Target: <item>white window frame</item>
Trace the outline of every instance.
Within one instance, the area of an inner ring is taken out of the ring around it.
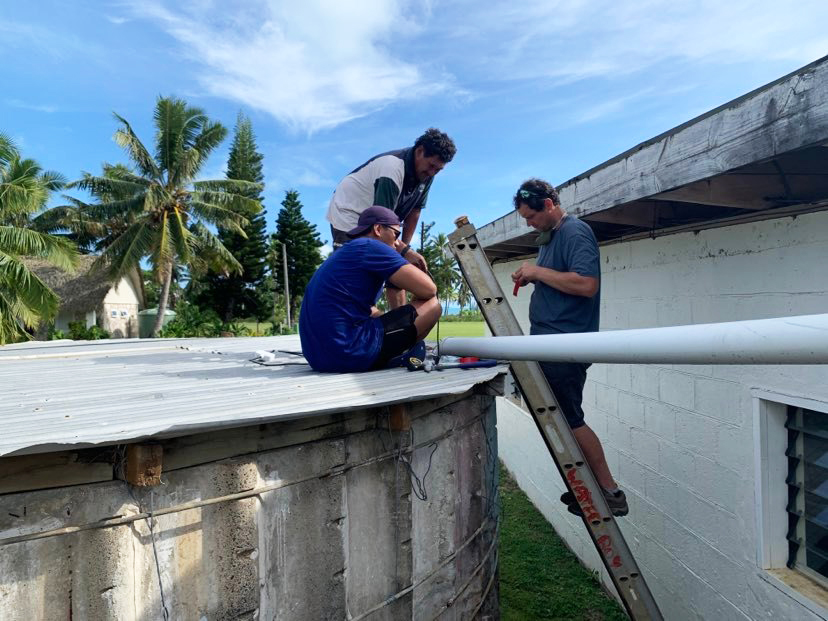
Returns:
[[[791,572],[805,576],[825,588],[826,582],[824,577],[815,578],[815,571],[787,570],[788,550],[787,534],[788,524],[787,506],[788,488],[786,481],[788,473],[788,461],[785,454],[788,444],[788,431],[785,426],[788,406],[828,413],[828,402],[804,397],[753,388],[754,436],[755,479],[755,510],[757,531],[756,548],[757,564],[763,571],[761,577],[784,592],[822,618],[828,619],[828,588],[825,597],[816,601],[779,577],[780,573]]]

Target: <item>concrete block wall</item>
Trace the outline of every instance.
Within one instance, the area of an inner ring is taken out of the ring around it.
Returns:
[[[60,620],[71,618],[93,621],[162,619],[168,611],[170,619],[298,620],[361,618],[392,621],[403,619],[493,619],[498,617],[497,554],[497,441],[493,395],[468,393],[406,404],[407,430],[391,430],[388,407],[229,430],[161,441],[169,470],[163,472],[161,485],[137,489],[115,480],[0,494],[0,621]],[[171,510],[153,519],[111,524],[112,516],[125,517],[148,511]],[[420,484],[414,489],[408,469],[394,456],[409,455]],[[57,529],[69,529],[41,539],[37,535]],[[172,469],[176,459],[196,462]],[[212,459],[227,452],[235,456]]]
[[[761,552],[767,536],[759,527],[761,506],[756,489],[760,458],[756,458],[761,436],[755,423],[759,398],[806,399],[828,413],[828,368],[811,366],[595,365],[590,368],[583,400],[588,422],[602,439],[611,470],[628,495],[632,513],[619,523],[668,619],[807,619],[828,618],[823,599],[810,597],[775,578]],[[818,313],[828,310],[828,212],[617,244],[602,247],[602,330],[667,326]],[[557,499],[564,486],[540,443],[532,421],[520,409],[502,400],[498,411],[501,455],[508,468],[587,566],[600,567],[580,520],[571,519]],[[523,289],[517,299],[507,296],[528,332],[529,289]],[[519,264],[505,263],[494,266],[504,290],[512,288],[509,275]],[[784,481],[785,471],[770,472],[771,479]],[[773,506],[768,510],[785,512],[785,506]]]

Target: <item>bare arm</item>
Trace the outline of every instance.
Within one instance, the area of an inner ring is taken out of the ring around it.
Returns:
[[[562,292],[567,294],[591,298],[599,291],[599,281],[596,277],[584,276],[574,272],[562,272],[525,263],[512,275],[513,282],[519,282],[524,285],[530,282],[541,282]]]
[[[400,239],[395,242],[395,249],[399,252],[407,245],[409,245],[413,237],[420,215],[420,209],[414,209],[406,218],[403,222],[402,234]],[[405,259],[423,271],[427,271],[427,264],[423,256],[412,249],[409,249],[404,256]]]
[[[423,300],[427,300],[436,296],[437,292],[436,286],[430,277],[424,272],[411,264],[407,264],[399,268],[388,280],[397,287],[411,293],[415,299]]]
[[[413,209],[405,219],[403,222],[402,233],[402,239],[403,245],[410,244],[417,227],[420,215],[420,209]]]

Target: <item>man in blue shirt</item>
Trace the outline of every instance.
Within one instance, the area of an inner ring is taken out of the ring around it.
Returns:
[[[529,225],[541,232],[538,239],[539,253],[535,266],[525,262],[512,276],[513,281],[522,285],[534,283],[529,312],[531,334],[577,333],[598,331],[600,306],[600,258],[597,240],[588,224],[567,214],[561,207],[559,196],[554,186],[540,179],[530,179],[522,184],[514,198],[514,206]],[[590,427],[585,424],[582,406],[582,395],[589,364],[540,362],[540,366],[578,443],[598,482],[614,515],[619,516],[628,514],[628,507],[624,493],[618,487],[611,474],[599,439]],[[560,498],[572,513],[580,514],[580,509],[573,495],[568,492]]]
[[[392,210],[374,205],[361,213],[356,226],[347,232],[352,240],[330,255],[315,273],[306,289],[300,313],[299,328],[303,354],[313,369],[322,372],[357,372],[383,368],[390,359],[403,353],[428,334],[440,316],[441,308],[436,296],[436,286],[426,273],[406,261],[393,247],[401,232],[400,219]],[[386,282],[411,293],[412,301],[383,314],[375,306]]]

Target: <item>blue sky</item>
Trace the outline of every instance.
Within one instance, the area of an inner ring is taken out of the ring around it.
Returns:
[[[271,230],[285,189],[299,190],[307,217],[329,239],[324,213],[337,180],[375,153],[410,145],[425,128],[435,125],[453,137],[459,149],[455,160],[436,178],[423,219],[437,222],[435,230],[450,232],[455,216],[466,213],[478,227],[508,212],[514,190],[526,177],[539,176],[558,184],[663,131],[828,54],[828,3],[823,0],[638,0],[634,2],[595,0],[554,0],[518,2],[367,0],[242,1],[185,0],[57,1],[0,4],[0,131],[12,135],[25,155],[75,180],[83,170],[98,174],[102,162],[123,162],[126,158],[112,140],[115,112],[129,120],[145,144],[152,144],[152,112],[157,95],[177,95],[232,129],[239,109],[251,117],[265,164],[267,221]],[[205,166],[203,178],[223,178],[230,137]]]

